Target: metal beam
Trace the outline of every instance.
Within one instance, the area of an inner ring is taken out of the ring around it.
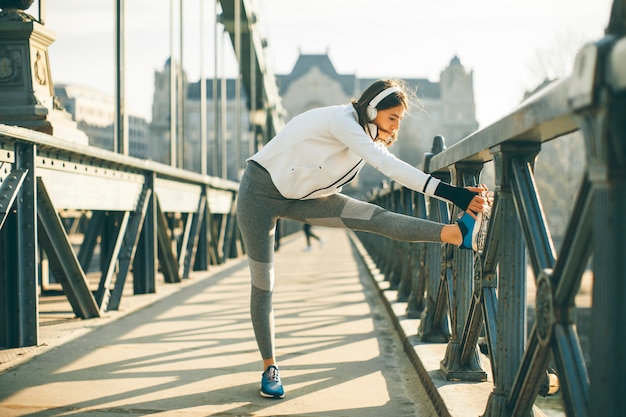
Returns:
[[[143,226],[150,202],[151,189],[145,188],[137,204],[137,208],[132,215],[124,239],[124,245],[121,250],[118,258],[119,264],[119,269],[113,290],[111,293],[108,305],[108,310],[118,310],[123,291],[123,289],[130,266],[133,262]]]
[[[101,277],[98,289],[96,293],[96,300],[102,312],[107,311],[111,292],[111,285],[116,266],[128,225],[130,216],[130,212],[124,212],[121,219],[118,223],[117,234],[106,268]]]
[[[170,235],[168,232],[169,229],[166,216],[160,205],[160,200],[157,196],[156,200],[157,204],[157,226],[158,248],[158,257],[164,277],[166,283],[171,283],[180,282],[181,280],[178,270],[178,260],[172,248],[172,244]]]
[[[0,185],[0,230],[12,208],[14,202],[19,192],[21,186],[27,174],[28,170],[13,170]]]
[[[37,178],[37,187],[38,208],[37,212],[39,228],[39,240],[49,259],[51,270],[60,282],[76,316],[82,318],[100,317],[100,310],[93,295],[90,290],[85,274],[77,258],[58,214],[47,192],[43,179]]]
[[[192,263],[194,263],[198,245],[199,238],[200,226],[203,222],[206,209],[206,196],[202,195],[198,204],[198,211],[192,215],[190,215],[189,234],[186,240],[186,246],[184,249],[184,256],[181,254],[180,269],[180,273],[183,278],[188,278]]]

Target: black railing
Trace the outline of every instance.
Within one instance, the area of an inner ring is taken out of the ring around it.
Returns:
[[[626,21],[626,0],[615,0],[606,37],[584,47],[578,54],[572,74],[533,95],[507,116],[446,149],[443,138],[436,138],[431,152],[426,156],[423,169],[438,177],[461,186],[477,184],[485,163],[492,162],[495,170],[495,199],[484,252],[476,253],[449,246],[422,243],[406,244],[363,233],[358,236],[401,299],[407,299],[409,317],[421,317],[418,335],[425,342],[447,342],[447,349],[439,370],[448,380],[485,381],[487,377],[479,349],[479,339],[484,333],[494,388],[485,406],[485,416],[532,416],[537,395],[550,392],[548,381],[558,378],[564,408],[568,416],[618,416],[626,412],[626,360],[623,354],[623,342],[626,329],[626,296],[623,273],[626,268],[623,241],[626,231],[622,218],[626,204]],[[535,181],[534,163],[544,143],[575,131],[583,134],[586,150],[586,165],[567,227],[558,252],[555,248]],[[396,211],[447,223],[459,214],[442,201],[429,199],[395,184],[376,193],[372,201]],[[589,361],[585,361],[576,325],[576,296],[587,268],[593,275]],[[527,279],[534,276],[536,290],[533,327],[527,330]]]
[[[38,293],[52,278],[60,284],[77,318],[92,318],[119,307],[127,277],[132,269],[133,294],[155,293],[159,268],[166,283],[176,283],[188,277],[191,270],[206,270],[211,266],[241,255],[242,247],[236,225],[235,203],[239,183],[202,175],[150,161],[142,160],[84,145],[76,144],[25,128],[0,125],[0,318],[0,347],[17,347],[38,345]],[[87,272],[100,274],[97,289],[90,288]],[[95,253],[99,254],[99,265],[92,265]]]

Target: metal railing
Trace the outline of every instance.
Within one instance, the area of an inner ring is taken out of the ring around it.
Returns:
[[[626,0],[615,0],[605,38],[581,48],[571,75],[536,93],[507,116],[446,149],[442,137],[435,138],[432,152],[426,155],[423,168],[435,176],[460,186],[477,184],[485,163],[492,161],[495,169],[495,199],[484,252],[476,253],[447,245],[394,242],[378,236],[362,233],[358,236],[401,299],[408,302],[407,316],[421,318],[418,334],[422,341],[448,343],[439,368],[446,379],[465,381],[485,381],[488,374],[483,367],[478,345],[481,334],[485,335],[494,388],[485,407],[485,416],[528,416],[537,411],[534,402],[539,393],[547,394],[546,384],[555,369],[567,416],[618,416],[626,412],[626,360],[623,354],[623,342],[626,329],[626,309],[623,272],[626,268],[623,242],[626,231],[622,218],[626,204],[626,17]],[[535,181],[534,163],[544,143],[578,130],[584,137],[587,158],[584,172],[560,250],[556,252]],[[373,196],[372,201],[392,210],[445,223],[457,218],[458,208],[451,212],[448,204],[394,185]],[[590,264],[593,277],[589,368],[584,360],[576,324],[576,295],[580,289],[582,276]],[[534,276],[536,288],[535,320],[531,329],[527,329],[527,275]]]
[[[239,183],[195,173],[153,162],[134,158],[85,145],[73,144],[59,138],[20,127],[0,125],[0,312],[3,319],[0,323],[0,346],[17,347],[38,345],[38,289],[51,276],[60,284],[77,318],[92,318],[119,307],[125,283],[132,268],[133,294],[155,293],[159,268],[166,283],[174,283],[188,277],[192,269],[202,270],[240,255],[242,247],[236,225],[235,202]],[[92,290],[87,279],[96,251],[101,259],[95,270],[101,272],[97,290]],[[70,230],[80,230],[81,241],[76,244],[69,236]]]

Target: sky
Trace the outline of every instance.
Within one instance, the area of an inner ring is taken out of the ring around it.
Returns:
[[[443,70],[456,55],[468,71],[473,71],[477,121],[482,128],[509,113],[522,100],[524,92],[531,90],[545,78],[553,78],[571,72],[575,55],[582,45],[602,38],[610,16],[611,0],[384,0],[246,0],[258,10],[259,29],[268,42],[267,54],[273,73],[289,74],[300,53],[309,54],[327,53],[338,73],[370,78],[424,78],[437,83]],[[89,86],[101,92],[114,95],[114,0],[48,0],[45,26],[56,34],[56,38],[49,50],[53,83],[71,83]],[[178,40],[170,47],[171,26],[178,34],[180,19],[178,0],[172,10],[170,0],[126,0],[127,66],[127,103],[129,110],[150,119],[155,72],[161,69],[173,50],[176,57],[180,54]],[[197,81],[202,72],[210,79],[214,74],[234,76],[236,67],[231,42],[219,32],[215,43],[214,0],[205,0],[203,9],[200,0],[185,0],[183,4],[183,62],[190,81]],[[199,42],[204,13],[204,48]],[[37,1],[27,12],[37,16]]]

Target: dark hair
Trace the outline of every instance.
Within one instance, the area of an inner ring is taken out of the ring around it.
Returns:
[[[353,99],[351,102],[358,115],[358,121],[361,126],[365,127],[370,121],[367,115],[367,106],[378,94],[388,88],[394,87],[398,87],[402,90],[392,93],[379,102],[375,109],[383,110],[401,105],[408,111],[410,106],[410,93],[403,81],[398,79],[382,79],[376,81],[364,90],[359,99]]]

